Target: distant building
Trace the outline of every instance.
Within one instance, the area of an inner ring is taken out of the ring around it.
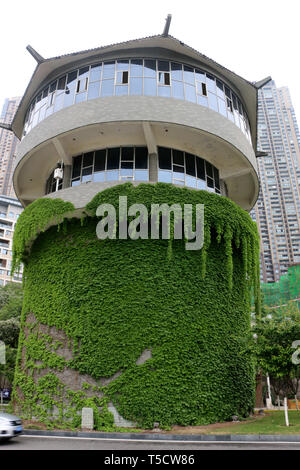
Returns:
[[[12,183],[12,175],[14,167],[14,160],[19,140],[14,135],[12,131],[0,127],[0,194],[8,196],[15,197],[15,195]],[[0,122],[10,125],[12,122],[20,101],[20,97],[13,97],[5,100],[0,117]]]
[[[0,195],[0,286],[6,285],[9,282],[21,282],[22,278],[22,274],[15,273],[12,278],[11,273],[12,249],[12,241],[15,224],[19,216],[23,209],[21,203],[17,199]]]
[[[261,185],[258,200],[252,215],[257,222],[259,228],[261,240],[261,281],[266,282],[274,282],[279,280],[281,276],[286,274],[290,264],[300,262],[300,137],[296,118],[288,88],[277,88],[275,82],[271,81],[258,91],[258,142],[259,150],[268,153],[267,157],[258,159],[258,168]]]

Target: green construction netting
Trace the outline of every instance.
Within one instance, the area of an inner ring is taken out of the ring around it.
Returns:
[[[279,281],[275,283],[261,283],[261,288],[263,303],[270,307],[274,307],[283,305],[290,301],[296,301],[300,307],[300,264],[296,264],[288,267],[288,273],[281,277]]]

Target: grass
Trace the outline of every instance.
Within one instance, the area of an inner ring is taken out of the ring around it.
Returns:
[[[209,431],[210,434],[283,434],[300,434],[300,411],[293,410],[289,410],[288,414],[290,426],[286,427],[285,420],[284,411],[270,410],[264,412],[264,416],[255,415],[255,416],[239,423],[232,423],[218,428],[217,426]]]

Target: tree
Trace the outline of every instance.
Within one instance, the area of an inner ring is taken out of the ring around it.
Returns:
[[[296,397],[298,390],[300,378],[300,373],[299,366],[292,361],[292,357],[294,352],[293,345],[294,341],[300,340],[300,312],[297,306],[291,301],[287,306],[267,311],[261,318],[256,320],[254,328],[256,336],[256,350],[257,360],[259,365],[265,374],[268,373],[270,377],[270,381],[274,391],[279,398],[281,392],[285,398],[291,395]]]
[[[13,381],[17,348],[20,328],[19,320],[20,318],[22,308],[23,296],[22,285],[15,283],[9,283],[5,286],[0,286],[0,341],[5,344],[5,364],[0,364],[0,388],[11,387]]]
[[[9,283],[4,286],[0,286],[0,321],[5,320],[9,320],[7,319],[14,318],[19,319],[21,314],[22,309],[23,297],[23,292],[22,285],[18,283]]]

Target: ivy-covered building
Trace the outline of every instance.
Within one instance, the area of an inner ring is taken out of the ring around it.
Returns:
[[[12,123],[12,130],[20,140],[14,177],[14,190],[25,208],[19,219],[14,238],[14,269],[24,263],[24,307],[15,381],[14,402],[17,410],[26,416],[78,425],[82,406],[93,406],[96,429],[111,429],[113,425],[152,427],[155,421],[161,426],[199,424],[229,419],[234,415],[247,416],[254,404],[254,369],[245,344],[250,324],[250,289],[254,288],[257,304],[259,300],[259,245],[256,227],[248,213],[256,202],[258,191],[256,140],[257,91],[267,80],[253,84],[169,35],[167,21],[163,34],[47,59],[27,47],[38,63]],[[97,207],[102,203],[119,204],[119,196],[127,196],[128,204],[143,203],[147,208],[153,203],[204,204],[205,229],[204,247],[197,251],[185,251],[184,240],[97,239]]]

